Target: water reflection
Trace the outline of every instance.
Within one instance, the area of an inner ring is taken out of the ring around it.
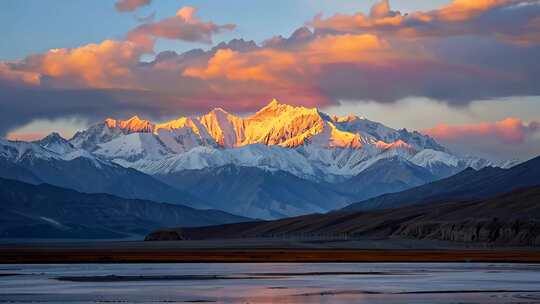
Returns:
[[[268,303],[476,303],[540,303],[540,269],[539,265],[513,264],[386,264],[382,263],[364,264],[141,264],[15,265],[0,266],[0,302],[69,302],[88,303],[117,301],[135,303],[159,302]]]

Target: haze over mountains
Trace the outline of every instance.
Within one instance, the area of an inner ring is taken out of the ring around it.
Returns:
[[[351,202],[364,200],[384,193],[400,191],[449,176],[469,167],[479,169],[489,166],[509,167],[512,163],[494,163],[481,159],[456,155],[429,137],[419,133],[393,129],[358,116],[333,117],[314,109],[285,105],[274,100],[250,117],[241,118],[219,108],[199,117],[185,117],[159,124],[135,117],[125,120],[108,119],[76,134],[68,141],[54,133],[37,142],[15,142],[0,140],[0,166],[10,169],[2,170],[1,176],[36,184],[43,182],[88,193],[109,193],[128,198],[139,198],[186,205],[197,208],[213,208],[252,218],[272,219],[318,212],[325,212],[344,207]]]

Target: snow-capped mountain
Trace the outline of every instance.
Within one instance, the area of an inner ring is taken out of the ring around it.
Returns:
[[[128,120],[107,119],[75,134],[69,141],[54,133],[37,142],[24,142],[0,141],[0,168],[8,168],[9,174],[2,176],[36,183],[44,182],[85,192],[104,192],[126,197],[187,204],[197,208],[213,208],[248,217],[269,219],[338,209],[351,202],[363,200],[385,193],[404,190],[454,174],[468,167],[479,169],[486,166],[510,166],[509,162],[498,165],[482,159],[456,155],[429,137],[420,133],[394,129],[358,116],[335,117],[314,109],[285,105],[274,100],[249,117],[236,116],[218,108],[202,116],[184,117],[162,123],[155,123],[135,116]]]
[[[294,175],[314,181],[337,182],[359,174],[381,159],[397,157],[429,170],[437,177],[447,176],[470,166],[476,169],[495,164],[481,159],[456,156],[440,145],[431,137],[404,129],[396,130],[364,118],[350,115],[343,117],[330,116],[317,110],[283,104],[274,100],[254,114],[245,118],[233,115],[219,108],[199,117],[185,117],[159,124],[135,117],[125,121],[109,119],[75,135],[69,142],[75,147],[87,150],[98,156],[126,167],[130,167],[152,175],[161,175],[190,170],[194,170],[232,165],[261,168],[272,171],[285,171]]]
[[[46,183],[89,193],[108,193],[127,198],[133,198],[146,199],[163,202],[178,203],[205,208],[209,205],[187,193],[167,185],[148,175],[133,169],[124,167],[99,157],[88,151],[74,147],[74,146],[55,132],[39,141],[31,142],[0,140],[0,177],[18,180],[34,184]]]

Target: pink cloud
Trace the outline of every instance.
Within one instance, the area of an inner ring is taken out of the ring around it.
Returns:
[[[48,134],[40,133],[9,133],[6,137],[6,139],[14,141],[33,141],[38,140],[43,138]]]
[[[13,64],[2,62],[0,62],[0,79],[4,79],[6,81],[13,83],[19,84],[38,85],[40,82],[41,75],[34,71],[23,71],[15,69]]]
[[[527,137],[540,131],[540,123],[536,121],[526,123],[519,119],[513,118],[507,118],[503,120],[495,122],[484,122],[476,124],[458,125],[450,125],[442,124],[430,129],[423,131],[427,134],[438,140],[449,142],[486,141],[491,140],[495,140],[502,143],[513,144],[520,144],[524,143]]]
[[[149,5],[151,2],[151,0],[117,0],[116,4],[115,2],[115,7],[117,11],[124,12],[133,11],[139,8],[139,7]]]
[[[245,112],[256,110],[273,98],[292,104],[311,106],[326,106],[345,101],[366,100],[378,102],[392,102],[409,97],[421,96],[461,105],[477,100],[511,96],[540,96],[540,87],[535,80],[540,77],[539,56],[540,31],[540,3],[523,0],[528,5],[516,5],[515,1],[481,0],[477,2],[458,0],[438,10],[405,14],[392,10],[388,1],[379,1],[368,14],[336,15],[328,18],[316,17],[310,24],[312,28],[302,27],[289,37],[276,36],[261,44],[240,39],[218,44],[208,50],[195,49],[181,54],[171,51],[161,52],[150,62],[141,62],[141,56],[154,53],[154,41],[159,38],[201,42],[210,42],[215,34],[236,28],[233,24],[220,25],[197,18],[195,8],[183,7],[172,17],[140,25],[128,33],[126,40],[108,40],[73,48],[55,49],[12,62],[0,62],[0,105],[3,110],[11,109],[13,120],[20,120],[19,112],[28,113],[28,118],[48,116],[23,105],[10,102],[18,97],[26,102],[47,96],[54,101],[55,109],[51,109],[51,100],[41,110],[55,117],[57,113],[85,111],[82,115],[99,115],[113,107],[120,111],[132,111],[156,116],[180,112],[201,112],[219,106],[232,111]],[[513,133],[506,135],[499,131],[503,138],[520,138]],[[98,108],[95,102],[86,103],[90,98],[102,101]],[[14,123],[9,121],[3,129],[11,130]],[[88,96],[78,99],[74,92]],[[19,90],[18,85],[33,89]],[[96,99],[92,92],[99,92]]]
[[[205,22],[195,17],[196,9],[192,7],[183,7],[177,11],[175,16],[171,17],[155,22],[146,23],[139,26],[128,33],[128,39],[137,43],[149,46],[153,44],[153,39],[158,38],[164,38],[172,40],[181,40],[195,42],[211,43],[213,35],[224,31],[236,29],[236,25],[232,24],[218,25],[212,22]]]
[[[140,56],[150,50],[128,41],[120,41],[106,40],[98,44],[90,44],[71,49],[64,48],[51,50],[45,53],[28,57],[24,60],[11,65],[11,69],[3,72],[13,77],[20,76],[25,82],[37,85],[41,83],[44,78],[48,79],[48,85],[55,87],[81,87],[104,88],[132,88],[133,80],[133,67],[139,63]],[[0,65],[0,78],[2,69]]]
[[[475,35],[491,36],[498,39],[519,44],[535,43],[539,41],[538,28],[534,26],[535,14],[529,10],[539,10],[539,3],[535,0],[455,0],[442,8],[426,12],[420,11],[403,14],[398,11],[392,11],[388,0],[381,0],[373,6],[369,15],[360,12],[350,15],[338,14],[325,18],[320,14],[307,23],[319,31],[336,32],[374,32],[401,37],[415,38],[429,36],[446,37],[450,36]],[[504,14],[507,18],[501,18]]]

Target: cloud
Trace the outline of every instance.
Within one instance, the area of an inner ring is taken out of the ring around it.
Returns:
[[[49,134],[41,133],[15,133],[11,134],[7,134],[6,139],[14,141],[33,141],[41,139],[48,135]]]
[[[211,43],[213,35],[236,28],[231,24],[219,25],[198,19],[193,7],[183,7],[172,17],[142,24],[128,33],[126,40],[107,40],[74,48],[55,49],[13,62],[0,62],[0,92],[6,119],[0,127],[0,133],[37,118],[54,118],[58,115],[81,115],[92,118],[126,112],[158,116],[176,113],[200,112],[219,106],[238,112],[251,112],[274,98],[290,103],[308,106],[323,106],[336,105],[343,101],[368,101],[390,104],[408,97],[423,97],[444,102],[453,107],[462,107],[474,100],[486,100],[512,96],[540,96],[540,66],[538,62],[540,55],[540,3],[536,1],[486,0],[471,1],[457,0],[448,5],[433,11],[405,13],[392,10],[389,1],[379,1],[368,14],[360,13],[349,15],[340,14],[325,18],[319,15],[288,37],[275,36],[260,44],[239,39],[219,44],[208,50],[196,49],[180,54],[170,51],[159,53],[152,62],[142,62],[141,57],[154,52],[154,41],[159,38]],[[24,109],[26,103],[41,110]],[[30,96],[42,102],[38,105]]]
[[[387,45],[377,37],[372,35],[330,35],[322,37],[318,37],[294,51],[269,48],[262,48],[249,52],[240,52],[229,49],[220,49],[208,60],[206,68],[189,68],[184,71],[185,76],[200,78],[206,80],[220,78],[230,80],[272,82],[280,82],[284,73],[290,73],[292,68],[294,74],[309,74],[309,69],[325,63],[361,61],[358,57],[364,55],[372,59],[376,57],[371,52],[384,49]]]
[[[134,11],[140,7],[148,5],[151,3],[151,0],[117,0],[115,4],[115,7],[117,11],[124,12],[129,12]]]
[[[41,75],[39,73],[31,71],[19,71],[15,69],[13,63],[0,62],[0,79],[11,82],[17,84],[25,84],[36,85],[40,83],[40,79]]]
[[[15,63],[7,64],[0,64],[0,76],[5,80],[19,80],[28,84],[57,87],[104,88],[129,88],[132,84],[132,75],[133,67],[139,64],[139,57],[150,50],[130,42],[106,40],[98,44],[91,44],[71,49],[64,48],[60,49],[53,49],[43,54],[33,55]]]
[[[540,28],[537,23],[540,12],[540,3],[536,0],[455,0],[442,8],[426,12],[421,11],[404,14],[390,9],[388,0],[383,0],[373,6],[369,16],[361,12],[352,15],[338,14],[325,18],[320,14],[307,23],[319,32],[338,32],[355,33],[370,32],[383,33],[388,36],[414,39],[430,37],[445,37],[471,35],[478,35],[523,44],[538,42],[538,33]]]
[[[508,6],[509,5],[521,3],[527,3],[527,1],[505,0],[454,0],[453,2],[439,10],[433,11],[431,14],[443,20],[454,21],[462,21],[467,20],[471,18],[476,17],[486,12],[495,8]]]
[[[192,42],[212,43],[212,35],[226,31],[235,29],[236,25],[232,24],[218,25],[212,22],[204,22],[194,16],[196,9],[192,7],[183,7],[177,11],[175,16],[164,19],[157,22],[151,22],[140,25],[128,33],[128,39],[137,43],[148,46],[153,45],[153,39],[158,38],[163,38],[173,40],[182,40]]]
[[[462,154],[480,156],[488,159],[503,160],[526,160],[537,156],[540,152],[540,124],[537,120],[533,120],[528,123],[516,118],[508,118],[494,122],[484,122],[471,124],[457,125],[439,125],[423,132],[433,137],[439,142],[454,151]]]
[[[146,16],[137,16],[136,19],[138,22],[145,23],[153,22],[155,18],[156,14],[156,12],[152,12],[152,13]]]
[[[167,102],[166,98],[158,94],[146,91],[136,90],[104,89],[68,89],[50,88],[39,86],[16,86],[0,81],[0,106],[3,114],[0,123],[0,137],[4,136],[17,128],[38,120],[55,120],[67,117],[75,117],[92,122],[101,120],[108,116],[125,117],[143,113],[150,117],[163,117],[173,109],[164,105],[169,104],[177,111],[184,111],[181,105],[171,102]],[[154,104],[156,102],[164,102],[161,106]]]
[[[515,118],[507,118],[503,120],[495,122],[484,122],[476,124],[458,125],[451,125],[441,124],[423,132],[439,140],[450,142],[459,142],[495,140],[501,143],[518,145],[523,144],[528,137],[535,134],[540,131],[540,123],[536,121],[526,123],[519,119]]]
[[[370,11],[370,17],[373,18],[381,18],[392,17],[400,15],[400,12],[391,10],[389,0],[382,0],[379,2],[375,3],[372,7]]]

